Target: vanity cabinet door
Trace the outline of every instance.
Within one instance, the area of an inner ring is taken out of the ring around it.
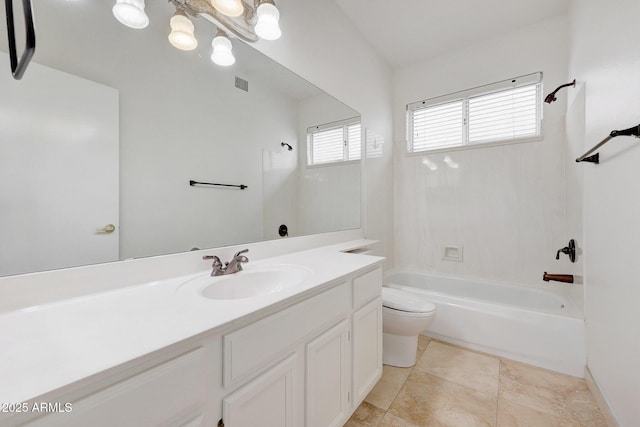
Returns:
[[[348,320],[344,320],[307,344],[306,356],[307,360],[306,369],[306,427],[319,427],[342,426],[350,414],[350,360],[349,325]]]
[[[223,420],[225,427],[294,427],[295,413],[295,395],[301,391],[295,390],[296,384],[295,378],[296,354],[293,354],[255,379],[251,381],[230,395],[223,400]]]
[[[353,315],[353,402],[355,406],[359,405],[382,375],[382,299],[379,297],[357,311]]]

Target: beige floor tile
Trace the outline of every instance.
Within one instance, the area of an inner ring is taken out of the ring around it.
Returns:
[[[344,426],[345,427],[377,427],[385,415],[385,411],[370,404],[363,402],[356,410],[354,413]]]
[[[525,406],[519,405],[506,400],[498,400],[498,407],[497,426],[500,427],[580,427],[583,425],[576,421],[564,419],[560,417],[532,409]]]
[[[416,364],[415,368],[443,379],[449,380],[477,391],[494,396],[498,394],[498,382],[500,363],[499,359],[487,356],[438,342],[432,341]]]
[[[495,426],[497,399],[487,394],[478,392],[450,381],[439,378],[414,369],[388,411],[394,415],[418,426],[441,426],[454,427]]]
[[[430,338],[419,334],[418,339],[418,344],[416,354],[416,361],[419,360],[422,355],[427,347],[431,340]]]
[[[536,411],[552,415],[567,420],[571,420],[581,426],[606,426],[606,422],[584,380],[566,375],[552,372],[511,361],[502,360],[500,369],[499,394],[499,403],[506,401],[530,408]]]
[[[378,426],[379,427],[416,427],[415,425],[408,422],[404,420],[389,413],[386,413],[384,417]]]
[[[402,368],[385,365],[383,365],[383,372],[381,378],[366,398],[365,401],[386,411],[389,407],[406,380],[410,373],[412,368]]]

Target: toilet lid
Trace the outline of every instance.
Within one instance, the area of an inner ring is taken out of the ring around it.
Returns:
[[[409,293],[395,288],[383,287],[382,292],[383,306],[401,311],[423,313],[429,313],[435,310],[435,306],[431,303]]]

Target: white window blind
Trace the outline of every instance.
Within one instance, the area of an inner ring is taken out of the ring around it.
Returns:
[[[413,140],[412,151],[424,151],[462,145],[463,137],[463,105],[462,101],[455,101],[450,103],[415,110],[412,117],[413,133]]]
[[[358,160],[361,158],[361,126],[358,119],[348,119],[348,120],[322,125],[311,127],[307,129],[308,145],[308,165],[317,165]]]
[[[407,105],[408,121],[408,152],[416,152],[461,148],[483,144],[500,143],[539,139],[541,135],[541,116],[542,72],[528,75],[469,90]]]
[[[359,160],[361,157],[361,127],[360,122],[356,124],[352,124],[347,127],[348,141],[348,160]]]

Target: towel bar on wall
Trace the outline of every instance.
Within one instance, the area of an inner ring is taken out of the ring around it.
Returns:
[[[597,144],[592,148],[581,156],[576,159],[576,162],[589,162],[599,164],[599,153],[591,154],[609,141],[615,137],[620,136],[634,136],[640,138],[640,124],[624,130],[615,130],[611,131],[610,135]]]
[[[190,180],[189,183],[190,186],[201,185],[215,186],[231,188],[239,188],[241,191],[249,187],[243,184],[239,185],[224,184],[214,183],[200,182],[192,180]]]

